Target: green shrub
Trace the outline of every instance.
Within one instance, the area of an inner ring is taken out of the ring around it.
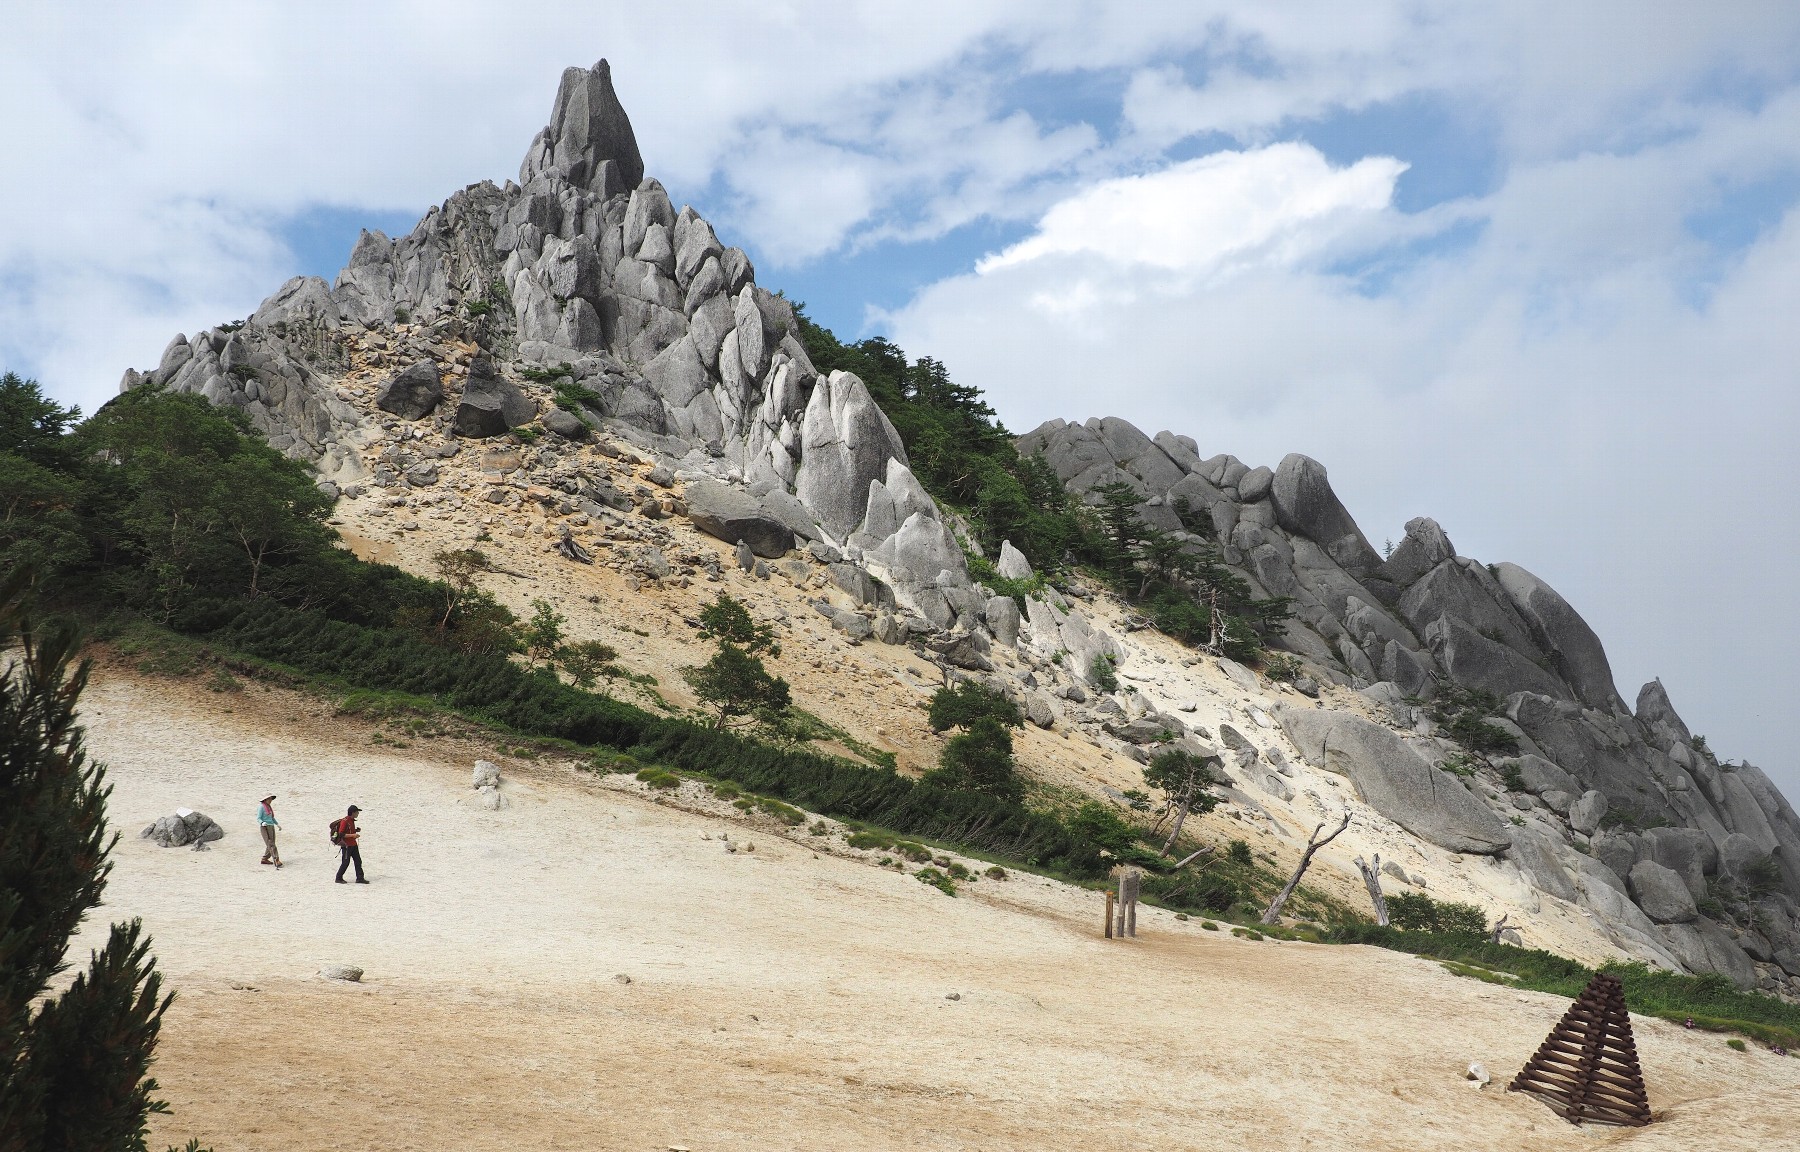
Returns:
[[[1287,654],[1272,654],[1265,659],[1262,670],[1265,676],[1273,682],[1291,682],[1300,676],[1302,668],[1297,658]]]
[[[858,849],[869,850],[892,850],[896,842],[896,838],[889,834],[870,830],[861,830],[851,834],[847,839],[848,846]]]
[[[1099,690],[1106,693],[1117,692],[1119,686],[1113,659],[1110,655],[1102,653],[1096,656],[1087,669],[1087,679]]]
[[[1726,1045],[1730,1048],[1741,1053],[1747,1051],[1747,1047],[1744,1041],[1740,1039],[1733,1038],[1726,1041]]]
[[[921,869],[913,875],[921,882],[938,889],[945,894],[953,897],[957,895],[957,890],[953,881],[949,876],[935,868],[929,867]]]
[[[1253,863],[1253,857],[1250,847],[1244,839],[1234,839],[1229,842],[1227,855],[1230,862],[1243,867],[1251,867]]]
[[[1486,914],[1480,907],[1468,904],[1436,901],[1426,894],[1397,893],[1387,897],[1390,920],[1394,927],[1404,930],[1437,933],[1446,935],[1484,937],[1488,929]]]
[[[670,789],[680,786],[680,778],[664,769],[652,766],[643,769],[636,774],[637,779],[648,784],[653,788],[660,789]]]
[[[1003,867],[996,865],[988,868],[984,874],[991,879],[1004,881],[1008,879],[1008,874]]]

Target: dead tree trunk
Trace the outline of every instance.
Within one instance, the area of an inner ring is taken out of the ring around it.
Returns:
[[[1350,813],[1346,811],[1338,827],[1323,839],[1319,838],[1325,826],[1322,822],[1315,828],[1291,878],[1262,915],[1260,922],[1264,925],[1272,925],[1276,923],[1285,904],[1297,888],[1314,855],[1344,831],[1350,822]]]
[[[1196,789],[1189,789],[1183,796],[1177,810],[1173,827],[1167,839],[1161,849],[1160,854],[1165,856],[1169,854],[1178,838],[1184,822],[1191,808]]]
[[[1492,926],[1489,935],[1491,943],[1497,945],[1501,943],[1501,934],[1513,925],[1509,924],[1510,913],[1505,913],[1501,919]]]
[[[1360,872],[1371,899],[1379,926],[1389,926],[1390,920],[1387,905],[1379,883],[1380,858],[1378,853],[1373,856],[1373,863],[1366,862],[1359,856],[1354,861]]]
[[[1175,872],[1202,856],[1211,855],[1213,850],[1210,846],[1203,845],[1192,853],[1178,861],[1170,867],[1170,872]]]

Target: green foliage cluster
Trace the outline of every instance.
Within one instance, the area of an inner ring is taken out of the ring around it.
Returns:
[[[1401,930],[1485,938],[1488,931],[1487,915],[1479,906],[1455,902],[1437,901],[1422,893],[1397,893],[1386,898],[1391,924]]]
[[[722,593],[700,611],[701,636],[716,641],[716,653],[706,664],[683,670],[683,675],[703,706],[714,711],[713,728],[723,728],[737,721],[761,722],[781,733],[789,732],[785,722],[791,703],[791,691],[786,681],[768,672],[759,653],[780,654],[771,626],[755,622],[745,606],[727,593]]]
[[[101,903],[116,837],[107,833],[105,768],[87,758],[76,716],[89,665],[75,663],[78,635],[69,623],[42,626],[33,617],[29,590],[35,571],[19,567],[0,581],[0,649],[10,652],[0,672],[0,1148],[143,1150],[149,1116],[169,1111],[148,1074],[162,1019],[174,996],[165,995],[139,921],[113,924],[106,944],[61,992],[49,995],[54,979],[67,968],[66,945],[86,913]]]
[[[938,688],[929,704],[928,721],[935,732],[959,727],[940,754],[940,765],[926,775],[927,783],[953,791],[968,791],[1016,802],[1023,793],[1014,762],[1011,729],[1022,726],[1023,719],[1017,707],[1002,694],[971,679]]]
[[[1431,717],[1443,727],[1447,735],[1475,753],[1512,755],[1518,752],[1518,739],[1504,728],[1491,722],[1488,718],[1501,713],[1501,701],[1492,693],[1444,682],[1440,686],[1430,708]]]
[[[1042,457],[1020,457],[1011,435],[975,387],[953,383],[943,364],[928,357],[910,361],[902,349],[879,337],[846,345],[804,315],[803,305],[795,304],[800,339],[814,365],[822,372],[845,370],[861,378],[902,439],[913,472],[935,498],[965,516],[984,552],[995,555],[1002,540],[1009,540],[1040,567],[1056,568],[1066,553],[1080,549],[1088,532],[1076,504]]]

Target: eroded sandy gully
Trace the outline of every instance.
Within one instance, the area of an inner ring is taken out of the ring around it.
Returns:
[[[223,695],[105,665],[83,702],[93,750],[110,765],[112,820],[125,831],[105,906],[76,942],[77,956],[100,940],[106,919],[142,916],[178,999],[166,1023],[157,1073],[175,1113],[155,1123],[156,1146],[197,1134],[220,1149],[727,1149],[1530,1148],[1759,1149],[1787,1147],[1799,1117],[1800,1064],[1641,1017],[1633,1022],[1659,1124],[1635,1132],[1572,1129],[1530,1098],[1467,1087],[1461,1072],[1478,1059],[1503,1079],[1532,1052],[1565,1003],[1456,978],[1429,962],[1378,950],[1239,940],[1147,908],[1135,943],[1098,939],[1099,896],[1027,875],[968,884],[955,900],[807,828],[786,835],[698,792],[655,798],[630,778],[599,778],[562,763],[520,761],[475,738],[446,738],[399,749],[370,743],[375,729],[319,700],[255,684]],[[213,814],[229,833],[208,852],[159,848],[131,833],[179,804]],[[351,800],[363,807],[371,885],[336,887],[325,824]],[[251,811],[264,792],[278,792],[286,868],[260,867]],[[470,787],[470,762],[483,753],[503,763],[505,807],[488,811]],[[342,961],[366,969],[361,986],[317,980],[319,966]]]

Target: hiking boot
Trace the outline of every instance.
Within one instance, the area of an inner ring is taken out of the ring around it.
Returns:
[[[357,878],[355,881],[356,884],[366,884],[370,883],[367,879],[361,878]]]
[[[335,879],[335,883],[339,884],[343,884],[348,883],[340,877]]]

